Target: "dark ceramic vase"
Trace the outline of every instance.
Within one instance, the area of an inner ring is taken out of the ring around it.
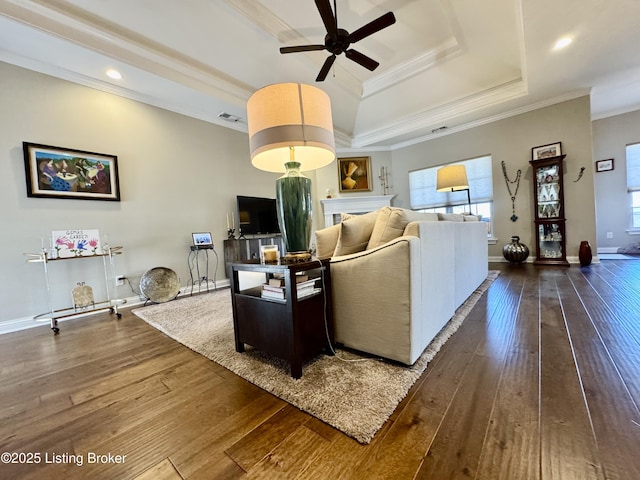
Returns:
[[[286,172],[283,176],[276,180],[276,197],[278,221],[285,244],[286,252],[291,253],[308,252],[311,238],[312,216],[311,180],[300,173],[300,162],[289,162],[285,164]]]
[[[579,249],[579,260],[581,266],[587,266],[591,264],[592,260],[592,251],[590,245],[588,241],[581,241]]]
[[[504,246],[503,249],[503,255],[505,259],[512,263],[522,263],[527,259],[529,255],[529,251],[528,247],[524,244],[520,243],[520,236],[511,236],[511,243]]]

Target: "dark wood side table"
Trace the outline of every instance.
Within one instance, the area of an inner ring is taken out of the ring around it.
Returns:
[[[235,341],[236,352],[244,352],[246,344],[290,362],[292,378],[302,377],[302,364],[324,351],[332,355],[334,339],[331,291],[331,281],[329,259],[293,264],[277,264],[271,265],[261,264],[257,261],[249,261],[232,264],[232,297]],[[262,298],[262,286],[239,290],[239,272],[259,272],[265,274],[265,283],[276,274],[284,275],[285,284],[285,299]],[[318,277],[316,284],[320,291],[298,299],[295,275],[302,272],[311,278]]]

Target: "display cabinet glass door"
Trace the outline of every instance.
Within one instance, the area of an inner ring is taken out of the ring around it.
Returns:
[[[562,223],[548,222],[542,222],[538,224],[538,231],[539,257],[542,259],[564,259],[564,250],[563,246],[564,236],[564,226]]]
[[[555,157],[531,161],[534,171],[534,207],[537,256],[535,263],[542,264],[568,265],[566,258],[565,217],[562,164],[565,155]]]
[[[559,181],[560,177],[559,172],[559,164],[539,168],[536,173],[537,185],[537,216],[539,219],[560,218],[563,214],[560,200],[561,196],[561,185]]]

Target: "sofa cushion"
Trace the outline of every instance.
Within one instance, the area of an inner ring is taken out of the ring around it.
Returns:
[[[333,256],[345,255],[358,252],[365,250],[370,239],[378,214],[378,210],[362,215],[355,215],[341,222],[340,227],[340,231],[336,247]]]
[[[464,217],[462,214],[446,213],[438,213],[439,220],[447,221],[462,222],[464,221]]]
[[[464,216],[463,214],[464,220],[465,222],[470,221],[480,221],[482,217],[479,215],[471,215],[465,214]]]
[[[373,249],[403,235],[406,227],[410,222],[419,221],[438,221],[438,214],[430,212],[416,212],[411,210],[394,207],[382,207],[376,220],[372,234],[366,249]]]
[[[371,249],[384,244],[402,235],[406,226],[409,222],[406,213],[404,209],[385,206],[380,209],[366,249]]]
[[[332,257],[336,248],[341,228],[339,223],[326,228],[315,231],[316,250],[316,254],[319,259],[324,259]]]

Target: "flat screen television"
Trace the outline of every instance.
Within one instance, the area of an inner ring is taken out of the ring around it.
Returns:
[[[252,234],[275,234],[280,233],[277,217],[276,203],[275,199],[257,197],[241,196],[237,196],[237,204],[240,233],[243,235]]]

